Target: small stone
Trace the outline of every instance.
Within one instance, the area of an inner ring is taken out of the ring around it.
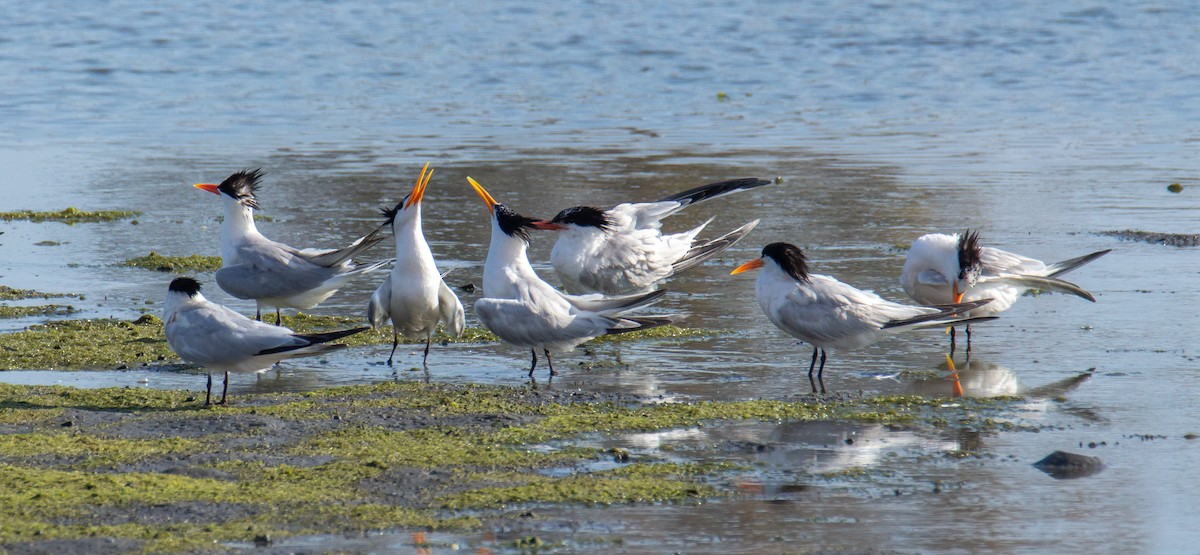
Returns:
[[[67,420],[68,421],[64,421],[61,425],[61,427],[71,427],[74,425],[73,421]]]
[[[1075,454],[1062,451],[1055,451],[1033,465],[1044,472],[1057,479],[1071,479],[1085,477],[1097,473],[1104,468],[1099,458]]]
[[[1178,193],[1182,192],[1183,188],[1182,184],[1178,183],[1171,183],[1167,188],[1168,191],[1174,193]]]

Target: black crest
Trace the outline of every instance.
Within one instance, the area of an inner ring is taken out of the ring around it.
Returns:
[[[409,197],[407,194],[400,202],[396,204],[394,208],[380,208],[381,212],[385,218],[385,224],[394,224],[394,219],[403,208]]]
[[[959,237],[957,248],[958,261],[960,270],[959,279],[964,279],[969,271],[973,271],[978,272],[982,266],[981,257],[981,248],[979,242],[979,231],[971,232],[969,229],[964,231]]]
[[[189,277],[180,277],[174,279],[169,286],[169,291],[182,293],[186,294],[190,297],[194,297],[201,289],[201,284],[193,278]]]
[[[511,237],[516,237],[528,243],[530,236],[528,232],[536,227],[532,224],[538,220],[526,217],[521,215],[501,204],[496,204],[493,209],[499,226],[503,232]]]
[[[579,226],[594,227],[607,232],[612,227],[612,223],[609,219],[607,212],[601,209],[587,206],[578,206],[563,210],[554,217],[550,222],[558,224],[574,224]]]
[[[809,281],[809,274],[806,259],[800,248],[788,243],[779,242],[770,244],[763,248],[762,255],[775,261],[785,272],[798,281],[805,282]]]
[[[241,204],[258,209],[256,192],[260,185],[260,180],[264,174],[260,169],[238,171],[222,182],[217,188],[220,192],[238,200]]]

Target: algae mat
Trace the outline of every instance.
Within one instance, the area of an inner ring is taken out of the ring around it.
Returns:
[[[941,403],[917,398],[854,398],[847,396],[800,400],[647,404],[645,399],[521,388],[383,382],[300,394],[242,396],[232,406],[207,408],[187,392],[134,389],[85,390],[50,386],[0,386],[0,547],[16,550],[187,552],[219,552],[288,536],[388,530],[470,529],[500,523],[533,504],[578,503],[696,502],[736,493],[729,476],[747,470],[724,463],[671,460],[603,450],[587,439],[606,434],[695,426],[718,420],[843,420],[921,425],[994,426],[993,415],[1010,401]]]

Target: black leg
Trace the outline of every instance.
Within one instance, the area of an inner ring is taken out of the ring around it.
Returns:
[[[423,366],[425,370],[428,370],[427,359],[429,354],[431,343],[432,338],[427,336],[427,341],[425,346],[423,358]]]
[[[256,310],[256,314],[255,319],[256,321],[260,321],[262,320],[261,315],[261,307],[257,305]]]
[[[966,335],[967,339],[967,352],[969,353],[971,349],[971,334],[972,336],[971,328],[969,324],[967,324],[965,330]]]
[[[817,393],[816,383],[814,380],[813,373],[816,363],[818,357],[818,353],[819,349],[814,347],[814,349],[810,366],[808,373],[808,377],[810,381],[810,385],[813,393]]]
[[[531,348],[532,358],[530,369],[529,372],[529,377],[532,378],[534,377],[534,371],[536,367],[537,361],[536,350]]]
[[[205,406],[210,406],[211,402],[212,377],[211,372],[210,371],[207,376],[207,384],[206,393]]]
[[[277,318],[276,325],[278,326],[282,326],[282,319],[280,310],[277,306]]]
[[[387,364],[389,367],[393,367],[393,360],[395,351],[398,345],[398,334],[394,332],[393,335],[393,345],[391,351],[387,360]]]
[[[818,381],[820,385],[820,390],[821,394],[825,394],[826,390],[823,381],[823,369],[825,365],[827,352],[823,349],[821,349],[820,366],[818,372]]]
[[[949,328],[950,336],[950,354],[953,355],[955,351],[956,347],[956,328],[952,326]]]
[[[218,404],[225,405],[226,403],[227,391],[228,387],[229,377],[229,373],[227,370],[224,374],[224,383],[222,392],[222,396],[221,400]]]
[[[550,352],[544,348],[544,354],[550,369],[550,377],[556,375],[556,373],[553,364],[552,358]]]

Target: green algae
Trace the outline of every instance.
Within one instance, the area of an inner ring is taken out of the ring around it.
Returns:
[[[16,289],[8,286],[0,285],[0,300],[19,300],[39,298],[47,299],[65,297],[82,297],[76,294],[52,293],[39,292],[34,290]]]
[[[52,304],[50,305],[20,306],[0,305],[0,318],[18,318],[36,316],[65,316],[79,312],[73,306]]]
[[[218,256],[206,256],[195,254],[187,256],[165,256],[152,251],[147,255],[128,259],[120,262],[119,266],[140,268],[164,272],[211,272],[222,268],[222,259]]]
[[[520,387],[383,382],[379,384],[332,388],[301,394],[240,395],[237,406],[204,408],[186,392],[115,388],[88,391],[58,386],[0,385],[0,424],[22,426],[0,437],[0,543],[21,546],[49,539],[80,541],[99,536],[130,542],[142,551],[220,551],[220,542],[251,542],[255,538],[405,528],[470,528],[500,517],[510,505],[549,503],[691,502],[732,493],[715,479],[739,467],[727,464],[663,463],[641,455],[638,462],[594,473],[582,470],[597,460],[612,460],[612,454],[589,446],[596,434],[675,428],[741,420],[841,420],[898,423],[982,422],[1009,405],[1006,401],[934,400],[903,396],[804,402],[768,400],[653,404],[606,402]],[[198,417],[215,431],[190,437],[122,437],[118,431],[148,419],[178,424],[150,429],[176,429]],[[56,420],[66,409],[90,424],[63,430]],[[201,474],[146,471],[180,465],[191,466]],[[220,423],[259,422],[267,426],[222,427]],[[190,506],[212,507],[196,513]],[[155,519],[137,519],[150,511]],[[836,478],[855,478],[846,471]]]
[[[0,212],[0,220],[6,221],[21,220],[35,222],[55,221],[70,224],[83,223],[107,222],[130,218],[140,215],[142,212],[134,211],[104,210],[98,211],[85,211],[72,207],[57,211],[36,211],[26,210],[7,212]]]

